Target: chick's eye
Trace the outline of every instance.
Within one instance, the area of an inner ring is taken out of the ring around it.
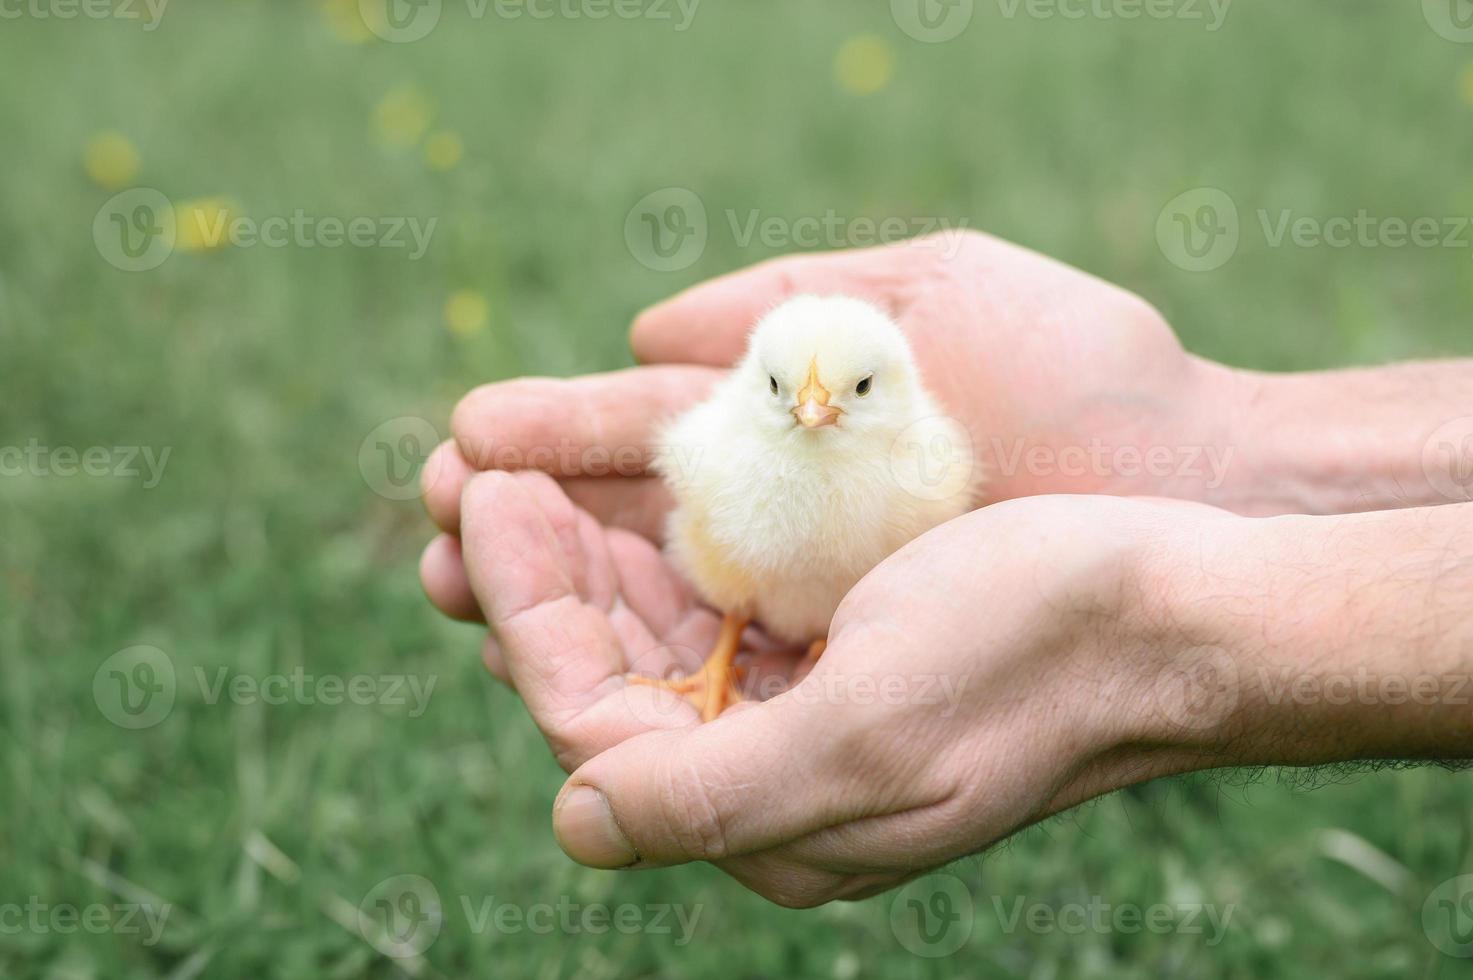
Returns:
[[[774,376],[769,376],[769,387],[772,394],[776,395],[779,391],[778,383]]]
[[[861,397],[867,396],[871,392],[873,376],[871,375],[861,380],[856,387],[856,393]]]

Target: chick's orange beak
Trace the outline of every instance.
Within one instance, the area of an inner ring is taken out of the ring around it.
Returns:
[[[811,361],[805,385],[797,393],[797,404],[792,411],[798,423],[810,429],[836,424],[843,411],[837,407],[829,405],[831,394],[819,381],[816,358]]]

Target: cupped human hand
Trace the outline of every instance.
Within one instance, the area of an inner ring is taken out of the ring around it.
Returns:
[[[658,542],[670,499],[646,466],[661,424],[700,400],[740,355],[755,319],[778,302],[798,293],[842,293],[866,298],[892,313],[911,341],[925,378],[947,412],[965,425],[986,478],[982,498],[989,502],[1044,493],[1101,493],[1198,497],[1215,472],[1196,456],[1222,429],[1233,383],[1230,371],[1187,355],[1162,317],[1143,299],[1027,249],[978,233],[956,233],[871,249],[783,257],[697,286],[641,314],[632,329],[632,345],[641,367],[572,379],[525,378],[483,386],[466,395],[453,414],[453,439],[436,450],[424,469],[425,503],[433,519],[448,536],[461,532],[461,491],[469,475],[484,470],[537,470],[555,476],[569,497],[602,524],[631,530]],[[441,537],[424,556],[424,584],[432,600],[451,616],[478,619],[453,541]],[[1142,461],[1155,450],[1195,463],[1153,468]]]
[[[465,602],[482,610],[491,629],[482,654],[489,671],[516,690],[563,766],[570,771],[591,756],[631,736],[652,730],[689,727],[700,723],[695,707],[669,690],[628,681],[628,674],[669,678],[696,671],[718,635],[722,617],[700,603],[653,543],[631,531],[603,526],[569,500],[561,487],[544,472],[484,472],[466,482],[463,541],[449,541],[467,573]],[[785,689],[806,667],[802,650],[773,641],[755,626],[745,633],[744,678],[755,695]]]
[[[1202,506],[1100,497],[1034,497],[976,511],[920,537],[876,568],[842,603],[819,664],[805,674],[802,654],[748,635],[758,652],[743,686],[750,698],[708,724],[671,692],[627,681],[628,671],[663,674],[690,669],[718,630],[715,614],[701,607],[648,540],[627,530],[604,528],[542,473],[486,473],[470,479],[465,495],[464,560],[495,635],[491,667],[513,685],[571,777],[554,810],[555,832],[571,857],[599,868],[642,867],[708,859],[776,903],[798,906],[867,895],[990,843],[1067,806],[1180,764],[1153,750],[1173,712],[1151,696],[1166,644],[1148,641],[1155,626],[1140,598],[1156,590],[1153,556],[1164,537],[1180,541],[1183,522],[1215,520],[1221,513]]]

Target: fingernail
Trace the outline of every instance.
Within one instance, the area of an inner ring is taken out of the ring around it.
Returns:
[[[604,795],[592,787],[579,785],[567,792],[555,808],[553,818],[555,837],[562,848],[574,861],[596,868],[611,869],[625,867],[637,861],[638,855],[619,827]]]

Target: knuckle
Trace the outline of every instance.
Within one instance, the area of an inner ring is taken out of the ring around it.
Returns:
[[[474,475],[466,481],[461,491],[461,507],[463,520],[472,519],[481,514],[494,514],[497,504],[496,497],[499,492],[500,475],[488,472]]]
[[[473,389],[461,398],[452,411],[450,422],[451,432],[469,461],[481,468],[489,457],[492,442],[482,431],[481,421],[484,416],[484,406],[490,395],[491,385],[482,385]]]
[[[719,860],[729,854],[726,822],[721,802],[712,787],[708,768],[688,760],[668,762],[666,777],[660,781],[662,796],[659,809],[665,818],[667,833],[681,853],[706,860]]]

